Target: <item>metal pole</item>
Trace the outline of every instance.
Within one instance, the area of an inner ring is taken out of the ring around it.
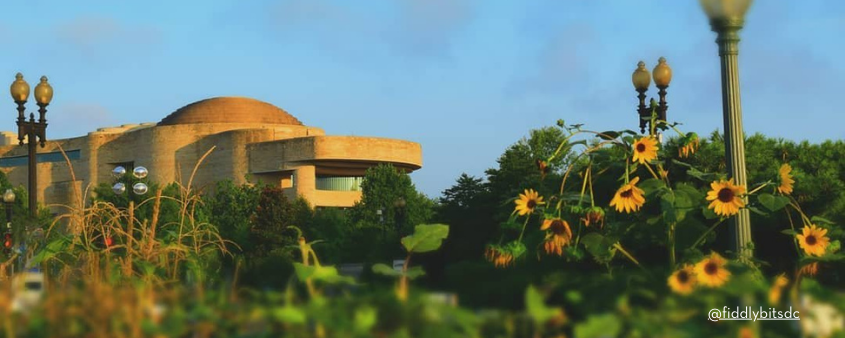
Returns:
[[[37,177],[36,146],[36,136],[34,123],[31,123],[28,133],[28,163],[29,179],[28,183],[29,191],[29,207],[30,215],[34,218],[36,217],[37,209]]]
[[[721,63],[722,97],[725,142],[726,163],[729,177],[734,179],[735,184],[747,187],[746,167],[740,93],[738,66],[738,44],[740,40],[738,32],[743,27],[743,19],[723,19],[711,21],[712,28],[718,35],[717,41]],[[753,249],[749,246],[752,242],[749,209],[742,208],[736,216],[730,220],[733,231],[733,249],[744,258],[753,258]]]

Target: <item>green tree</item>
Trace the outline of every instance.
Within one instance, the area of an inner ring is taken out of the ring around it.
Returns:
[[[362,198],[350,211],[350,228],[345,239],[344,249],[348,254],[346,261],[368,261],[383,260],[401,256],[402,252],[397,240],[402,236],[411,233],[414,225],[426,223],[433,217],[434,201],[417,191],[408,174],[388,164],[381,164],[367,170],[361,186]]]

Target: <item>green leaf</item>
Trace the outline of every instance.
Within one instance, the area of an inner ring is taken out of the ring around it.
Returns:
[[[670,191],[669,192],[662,194],[660,201],[661,209],[664,221],[669,224],[673,223],[677,223],[679,220],[677,216],[676,210],[674,206],[675,198],[674,192]]]
[[[606,131],[601,133],[600,133],[596,136],[605,140],[613,140],[617,138],[620,134],[619,132],[613,131]]]
[[[817,224],[835,225],[836,224],[832,221],[818,216],[813,216],[811,219],[811,221]]]
[[[789,201],[788,198],[781,196],[776,196],[767,193],[763,193],[758,196],[758,200],[761,204],[772,212],[777,211],[788,205]]]
[[[359,333],[368,333],[373,326],[377,323],[378,313],[376,309],[372,307],[368,306],[363,306],[358,308],[355,312],[354,321],[355,331]]]
[[[720,218],[720,216],[716,214],[713,210],[706,206],[705,206],[703,207],[702,208],[702,212],[703,216],[707,219],[715,219]]]
[[[750,211],[755,213],[756,214],[764,216],[768,215],[768,214],[755,207],[751,206],[746,206],[746,210],[747,209]]]
[[[781,233],[791,236],[794,236],[798,234],[797,232],[791,229],[784,229],[786,230],[782,230]]]
[[[305,281],[310,278],[315,281],[325,282],[331,284],[340,284],[342,283],[351,284],[355,283],[354,279],[350,277],[340,275],[334,266],[306,266],[300,263],[294,263],[295,273],[300,281]]]
[[[449,226],[444,224],[424,224],[422,225],[416,225],[414,234],[402,238],[401,242],[408,252],[420,253],[433,251],[438,249],[441,245],[443,240],[448,237],[449,230]]]
[[[398,271],[387,265],[382,263],[377,263],[379,264],[374,264],[371,269],[375,273],[387,276],[394,277],[399,277],[403,274],[399,271]]]
[[[44,262],[48,261],[57,255],[61,253],[65,252],[70,242],[68,238],[64,237],[60,237],[50,242],[45,248],[44,248],[31,258],[31,262],[32,266],[36,266]]]
[[[833,242],[832,240],[826,250],[830,253],[835,253],[841,249],[841,242],[838,240],[834,240]]]
[[[557,316],[562,315],[562,310],[559,308],[546,306],[543,297],[537,289],[532,284],[526,289],[525,300],[526,311],[538,325],[542,324]]]
[[[306,322],[306,316],[304,311],[300,309],[290,306],[276,307],[272,312],[273,317],[277,320],[284,323],[293,324],[302,324]]]
[[[593,232],[584,236],[581,241],[588,252],[596,258],[600,262],[607,262],[611,260],[614,254],[610,250],[614,242],[610,239],[597,233]]]
[[[416,266],[411,268],[406,271],[405,275],[407,278],[412,280],[425,275],[425,272],[423,268],[419,266]]]
[[[651,195],[656,192],[666,187],[665,183],[663,181],[653,178],[641,182],[636,186],[644,191],[646,195]]]

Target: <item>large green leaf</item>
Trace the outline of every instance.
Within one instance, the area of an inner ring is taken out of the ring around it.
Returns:
[[[295,307],[289,306],[284,306],[280,307],[276,307],[272,312],[273,317],[277,320],[283,323],[292,324],[300,324],[305,323],[307,318],[305,312],[301,309]]]
[[[334,266],[306,266],[300,263],[294,263],[295,272],[299,280],[304,281],[310,278],[313,280],[333,284],[340,284],[342,283],[351,284],[355,283],[354,279],[350,277],[340,275]]]
[[[763,193],[757,197],[759,202],[765,207],[771,211],[777,211],[788,205],[789,199],[783,196],[776,196],[767,193]]]
[[[401,242],[408,252],[420,253],[433,251],[438,249],[441,245],[443,240],[448,237],[449,230],[449,226],[444,224],[424,224],[422,225],[416,225],[414,234],[402,238]]]
[[[611,239],[594,232],[593,232],[584,236],[581,241],[588,252],[593,255],[596,260],[603,263],[608,262],[613,258],[613,253],[611,250],[614,241]]]
[[[423,268],[419,266],[415,266],[408,269],[405,274],[406,277],[412,280],[425,275],[425,272]]]
[[[402,275],[402,273],[385,264],[381,263],[377,263],[379,264],[374,264],[372,267],[372,271],[375,273],[387,276],[394,277],[398,277]]]
[[[540,325],[548,321],[553,318],[562,314],[562,310],[559,308],[546,306],[543,297],[537,289],[532,284],[526,289],[525,301],[526,311],[537,324]]]
[[[666,186],[664,182],[655,178],[651,178],[641,182],[636,186],[644,191],[646,195],[651,195],[665,188]]]

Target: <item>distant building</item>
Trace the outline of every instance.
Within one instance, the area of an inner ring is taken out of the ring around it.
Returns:
[[[209,186],[220,180],[231,179],[237,184],[263,182],[283,187],[288,197],[302,196],[316,207],[350,207],[362,197],[359,188],[365,170],[380,163],[389,163],[408,172],[422,168],[421,146],[417,143],[387,138],[325,135],[322,129],[303,125],[298,119],[276,106],[250,98],[218,97],[195,102],[177,110],[158,122],[99,129],[86,136],[49,141],[50,129],[58,126],[48,128],[48,141],[45,148],[38,147],[38,201],[48,205],[70,204],[75,200],[74,185],[82,191],[101,182],[112,183],[111,171],[116,165],[125,166],[129,171],[136,166],[145,166],[149,171],[151,180],[161,183],[180,182],[186,184],[197,161],[212,147],[216,147],[200,166],[193,182],[194,187]],[[17,133],[3,132],[0,136],[0,168],[14,185],[27,185],[27,147],[18,145]],[[58,144],[65,151],[73,168],[75,179],[59,149]]]

